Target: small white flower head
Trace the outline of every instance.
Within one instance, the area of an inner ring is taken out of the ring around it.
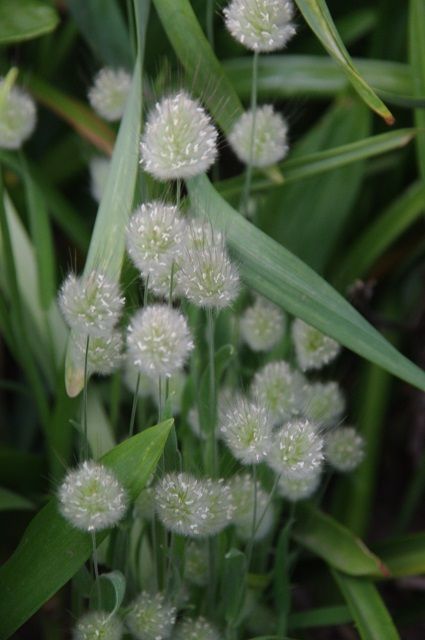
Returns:
[[[256,464],[262,461],[267,457],[271,443],[272,429],[272,424],[267,409],[263,406],[254,402],[244,398],[240,398],[226,412],[220,426],[220,433],[224,441],[231,451],[234,456],[244,464]]]
[[[59,507],[62,514],[73,526],[84,531],[93,532],[114,526],[123,518],[127,507],[127,496],[125,490],[112,472],[101,464],[90,461],[85,461],[76,468],[68,472],[59,489]]]
[[[103,118],[108,121],[118,121],[123,115],[131,84],[131,77],[125,70],[121,69],[103,68],[95,76],[92,87],[89,89],[88,96],[89,101],[93,109]]]
[[[135,265],[145,276],[166,270],[170,273],[172,264],[181,256],[186,225],[176,206],[165,204],[159,201],[153,201],[142,205],[132,215],[127,227],[127,247],[130,256]]]
[[[115,330],[108,336],[103,337],[93,337],[89,339],[89,345],[87,357],[87,365],[88,375],[97,374],[105,376],[109,375],[115,371],[121,366],[123,359],[123,349],[124,345],[123,338],[121,331]],[[73,363],[78,367],[83,369],[85,365],[85,361],[87,344],[87,337],[83,334],[72,334],[70,344],[70,356]]]
[[[243,339],[254,352],[269,351],[281,341],[286,327],[286,318],[284,313],[279,308],[262,297],[258,297],[253,305],[247,308],[240,319],[240,327],[241,335]]]
[[[323,452],[324,442],[315,425],[305,419],[297,419],[284,424],[274,436],[274,441],[270,450],[268,461],[270,466],[282,477],[294,479],[303,479],[319,472],[322,466],[324,457]]]
[[[36,108],[33,99],[24,91],[21,88],[14,86],[6,90],[4,78],[0,78],[0,94],[6,93],[0,97],[0,148],[11,149],[18,149],[22,146],[23,142],[29,138],[33,132],[36,124]]]
[[[212,624],[203,617],[200,617],[195,619],[187,618],[178,623],[173,634],[173,640],[221,640],[221,636]]]
[[[209,560],[208,549],[205,544],[200,544],[198,541],[192,540],[187,543],[185,551],[185,579],[191,583],[200,586],[204,586],[208,583],[209,577]]]
[[[278,491],[280,495],[291,502],[296,502],[310,498],[315,492],[320,484],[321,476],[321,471],[315,472],[308,474],[304,477],[300,478],[282,476],[279,480],[278,485]]]
[[[110,279],[103,273],[99,271],[94,271],[88,276],[77,277],[71,272],[63,283],[59,295],[59,305],[66,322],[74,331],[94,337],[108,337],[118,321],[125,301],[121,295],[118,284]]]
[[[176,618],[176,608],[170,604],[162,593],[151,594],[144,591],[129,604],[130,610],[125,619],[127,625],[131,633],[139,640],[164,640],[170,637]]]
[[[328,463],[338,471],[343,472],[349,472],[354,470],[362,461],[364,457],[364,447],[365,445],[363,437],[352,427],[347,426],[345,427],[339,427],[327,433],[325,437],[325,457]]]
[[[168,302],[170,297],[171,285],[171,277],[173,277],[172,286],[172,299],[175,300],[182,297],[182,293],[179,286],[177,274],[180,267],[180,261],[173,262],[173,267],[162,267],[155,270],[154,272],[150,273],[148,279],[145,278],[145,284],[147,284],[149,290],[158,298]]]
[[[257,167],[265,167],[281,160],[286,156],[289,148],[287,140],[288,126],[283,117],[273,109],[272,105],[264,105],[257,108],[255,118],[255,125],[252,111],[245,112],[236,122],[228,137],[229,142],[234,152],[241,162]],[[252,157],[251,153],[252,126],[254,125],[254,138],[252,142]]]
[[[184,390],[187,381],[187,377],[185,373],[181,371],[178,371],[169,378],[167,402],[169,402],[172,414],[174,416],[179,415],[181,408],[181,403]],[[153,384],[153,399],[158,407],[159,402],[159,384]]]
[[[336,382],[306,384],[304,388],[304,403],[303,414],[310,420],[324,427],[332,426],[339,421],[345,409],[345,400],[340,388]]]
[[[213,535],[222,530],[231,520],[233,513],[233,506],[230,490],[223,480],[198,479],[186,473],[168,473],[160,480],[155,489],[155,500],[157,513],[164,526],[168,529],[182,535],[193,537],[203,537]]]
[[[154,493],[152,487],[148,487],[143,489],[135,501],[134,506],[134,515],[138,518],[144,520],[152,520],[155,511]]]
[[[107,184],[110,166],[110,162],[109,158],[97,156],[92,158],[89,165],[90,175],[90,188],[93,199],[99,203],[101,200]]]
[[[224,11],[225,23],[228,30],[237,41],[252,51],[269,52],[282,49],[295,34],[295,27],[292,22],[294,11],[292,0],[232,0]]]
[[[179,287],[187,299],[197,306],[216,309],[222,309],[231,305],[239,293],[240,283],[237,268],[231,261],[223,244],[207,244],[201,249],[185,252],[180,269],[176,275],[176,279]]]
[[[121,640],[123,633],[123,626],[119,618],[116,616],[104,611],[92,611],[83,615],[77,622],[73,631],[73,640]]]
[[[222,233],[214,228],[209,222],[204,222],[193,218],[188,220],[188,227],[185,242],[185,246],[186,252],[190,253],[194,251],[202,250],[211,246],[225,247],[225,239]]]
[[[251,538],[253,531],[254,509],[255,511],[255,525],[254,540],[261,540],[269,533],[273,525],[274,519],[274,513],[270,495],[263,489],[259,483],[255,484],[252,478],[249,474],[235,475],[230,481],[232,496],[235,508],[233,519],[239,537],[244,540]]]
[[[190,97],[184,90],[165,98],[156,104],[154,109],[149,113],[140,145],[142,166],[145,170],[159,180],[164,181],[176,179],[186,179],[206,172],[215,161],[217,154],[217,132],[209,117],[199,102]]]
[[[267,364],[255,374],[251,388],[251,396],[254,398],[267,409],[274,425],[277,425],[299,413],[300,409],[301,394],[304,385],[304,381],[301,375],[295,371],[284,361],[280,361]]]
[[[138,312],[133,318],[129,327],[127,339],[127,344],[129,356],[132,363],[139,371],[153,377],[169,377],[183,367],[194,345],[191,336],[186,320],[180,312],[166,305],[156,304],[147,307]]]
[[[319,369],[334,360],[340,351],[340,345],[335,341],[322,333],[313,327],[305,323],[301,319],[297,319],[293,322],[292,329],[292,335],[294,343],[297,360],[300,367],[303,371]]]

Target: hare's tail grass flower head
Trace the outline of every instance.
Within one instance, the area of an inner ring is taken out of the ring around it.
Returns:
[[[278,307],[262,297],[258,297],[253,304],[245,310],[240,319],[240,329],[242,338],[254,352],[269,351],[280,342],[284,334],[286,326],[286,316]]]
[[[314,424],[305,419],[298,419],[286,423],[275,433],[269,455],[268,462],[272,469],[283,478],[298,479],[303,479],[321,471],[324,459],[323,449],[324,445],[323,438]]]
[[[268,410],[271,419],[274,425],[278,425],[287,420],[300,413],[301,400],[305,383],[303,376],[298,372],[292,369],[286,361],[269,362],[255,374],[251,387],[251,396]]]
[[[89,341],[89,346],[87,356],[87,370],[89,375],[96,374],[104,376],[110,375],[120,367],[123,361],[123,354],[124,344],[122,332],[118,330],[113,330],[109,336],[92,338]],[[70,356],[71,360],[77,368],[83,369],[85,365],[87,342],[87,338],[85,334],[72,334],[70,344]]]
[[[207,478],[199,479],[187,473],[168,473],[160,480],[155,489],[155,498],[156,510],[161,521],[166,528],[181,535],[192,537],[207,537],[217,533],[227,526],[231,520],[233,513],[233,506],[230,489],[223,480],[214,480]]]
[[[241,539],[248,540],[252,535],[254,530],[254,540],[261,540],[269,533],[273,525],[274,517],[273,507],[271,503],[271,497],[261,486],[259,482],[255,482],[249,474],[241,474],[232,477],[229,483],[235,510],[233,518],[237,533]],[[255,514],[255,524],[253,528]]]
[[[102,197],[105,190],[108,178],[111,160],[101,156],[96,156],[91,159],[89,164],[90,178],[90,191],[93,198],[96,202],[100,203]]]
[[[132,635],[139,640],[164,640],[170,637],[176,618],[176,608],[170,604],[162,593],[151,594],[147,592],[143,591],[129,604],[129,611],[125,619],[126,624]]]
[[[140,146],[141,162],[144,170],[160,181],[191,178],[207,171],[215,161],[217,156],[217,132],[210,118],[199,102],[184,91],[180,91],[159,101],[148,115]]]
[[[321,470],[315,471],[300,478],[283,476],[280,477],[278,483],[277,488],[279,495],[291,502],[296,502],[310,498],[315,492],[319,486],[321,478]]]
[[[336,382],[327,382],[325,383],[317,382],[315,383],[305,383],[303,391],[303,414],[310,420],[323,427],[329,427],[335,425],[340,420],[345,409],[345,398],[339,386]]]
[[[204,586],[208,583],[209,575],[209,562],[208,549],[204,543],[195,540],[191,540],[187,542],[185,549],[185,578],[191,583],[200,586]]]
[[[136,313],[131,322],[128,330],[127,341],[128,353],[130,360],[137,370],[152,377],[169,377],[183,367],[194,345],[185,317],[178,311],[166,305],[156,304],[147,307]]]
[[[90,461],[85,461],[76,468],[68,472],[59,489],[59,509],[66,520],[76,528],[89,532],[96,532],[116,525],[123,517],[126,511],[128,502],[126,492],[112,471],[101,464]]]
[[[262,461],[267,457],[271,443],[272,431],[272,424],[267,409],[261,405],[244,398],[239,398],[233,406],[226,411],[224,418],[220,426],[220,433],[223,439],[235,457],[244,464],[256,464]]]
[[[303,371],[319,369],[331,362],[336,358],[340,351],[340,346],[337,342],[301,320],[296,318],[292,325],[292,334],[297,360],[300,367]]]
[[[128,252],[135,265],[145,277],[166,270],[171,271],[171,265],[181,257],[185,235],[186,222],[181,218],[177,206],[165,204],[159,201],[153,201],[142,205],[133,213],[127,226],[127,231],[126,235]]]
[[[346,426],[341,426],[329,431],[325,436],[325,457],[327,462],[338,471],[343,472],[350,472],[356,469],[363,459],[365,454],[365,445],[364,438],[358,433],[354,427]]]
[[[72,640],[93,640],[97,639],[108,640],[121,640],[124,631],[122,623],[117,616],[104,611],[92,611],[83,615],[77,622],[73,630]]]
[[[102,271],[93,271],[87,276],[78,277],[71,272],[63,283],[59,295],[59,305],[63,315],[69,327],[78,333],[85,334],[91,337],[108,337],[118,321],[125,301],[120,292],[119,285],[110,279]]]
[[[123,69],[102,68],[96,75],[92,85],[88,93],[88,99],[93,109],[103,118],[108,121],[118,121],[123,115],[131,84],[131,76]]]
[[[266,167],[282,160],[286,155],[289,149],[288,142],[288,126],[282,115],[275,111],[271,105],[264,105],[256,108],[254,137],[252,140],[252,131],[254,124],[254,115],[252,111],[245,112],[236,122],[228,137],[229,142],[234,152],[241,162],[257,167]]]
[[[294,8],[292,0],[232,0],[224,10],[225,23],[228,30],[235,39],[247,48],[255,52],[269,52],[282,49],[295,34],[295,27],[292,21],[294,14]]]
[[[7,78],[0,78],[0,148],[9,149],[19,149],[22,145],[31,135],[35,129],[36,121],[36,108],[33,99],[21,88],[14,86],[9,86]]]
[[[173,640],[221,640],[221,636],[213,625],[203,617],[197,618],[186,618],[178,623],[173,634]]]

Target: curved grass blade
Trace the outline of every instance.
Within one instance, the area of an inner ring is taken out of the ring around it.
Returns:
[[[331,517],[309,504],[300,504],[297,508],[296,519],[292,534],[296,541],[324,559],[329,565],[350,575],[383,577],[389,575],[389,571],[378,557],[372,553],[360,539],[356,537],[346,528]]]
[[[4,640],[8,638],[34,613],[67,582],[71,579],[89,557],[92,550],[91,535],[70,526],[59,513],[56,499],[52,498],[48,504],[36,515],[25,532],[18,547],[12,556],[0,569],[0,583],[2,587],[2,597],[0,601],[0,637]],[[112,469],[127,490],[132,501],[136,498],[155,469],[164,447],[173,422],[170,420],[144,431],[120,444],[102,458],[102,463]],[[96,535],[98,544],[107,537],[109,531],[103,531]]]
[[[410,0],[409,7],[409,56],[413,79],[413,90],[415,96],[423,96],[425,93],[425,4],[423,0]],[[425,136],[421,136],[417,141],[417,156],[418,166],[422,180],[425,181]],[[425,110],[415,110],[415,125],[423,131],[425,128]]]
[[[402,379],[425,391],[425,372],[404,357],[355,310],[341,295],[304,263],[238,214],[218,193],[204,175],[187,181],[187,185],[196,215],[205,217],[226,233],[229,246],[238,263],[241,275],[246,284],[292,314],[303,319],[356,353],[382,367]]]
[[[14,0],[2,0],[0,4],[0,45],[8,45],[14,43],[32,39],[48,33],[54,30],[59,22],[59,17],[56,11],[49,3],[38,0],[20,0],[17,2]]]
[[[346,575],[338,571],[332,570],[332,574],[350,610],[358,632],[362,640],[400,640],[400,637],[392,619],[378,591],[371,581],[364,578],[360,578]]]
[[[425,574],[425,532],[407,535],[380,543],[375,547],[392,573],[394,577],[416,576]]]
[[[0,511],[9,511],[32,510],[36,507],[29,499],[16,493],[2,487],[0,487]]]
[[[340,606],[335,606],[323,607],[300,612],[296,612],[289,615],[289,630],[291,631],[301,629],[335,626],[348,623],[352,621],[352,616],[347,606],[342,605]]]
[[[342,68],[354,88],[367,105],[380,116],[390,125],[394,123],[394,117],[388,109],[359,73],[355,66],[336,29],[325,1],[323,0],[295,0],[298,7],[307,22],[324,47]]]

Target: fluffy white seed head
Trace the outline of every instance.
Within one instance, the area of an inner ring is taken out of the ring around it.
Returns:
[[[306,417],[312,421],[324,427],[328,427],[334,425],[340,420],[345,408],[345,400],[340,388],[336,382],[306,384],[304,387],[304,401],[303,412]]]
[[[105,376],[109,375],[115,371],[121,366],[123,359],[123,349],[124,345],[122,333],[118,330],[114,330],[109,336],[101,337],[93,337],[89,338],[89,345],[87,357],[87,370],[89,375],[96,374]],[[80,369],[84,370],[87,344],[87,337],[83,334],[73,334],[69,345],[71,361]]]
[[[173,640],[221,640],[221,636],[212,624],[202,617],[200,617],[195,619],[187,618],[178,623],[173,634]]]
[[[128,224],[126,235],[128,252],[135,265],[145,276],[166,271],[171,274],[171,265],[178,260],[182,252],[186,225],[176,206],[165,204],[159,201],[154,201],[142,205],[133,213]]]
[[[77,622],[73,631],[73,640],[120,640],[123,635],[123,626],[119,618],[116,616],[104,611],[91,611],[82,616]]]
[[[74,527],[90,532],[96,531],[115,526],[124,516],[127,506],[127,497],[124,489],[113,473],[103,465],[90,461],[85,461],[76,468],[68,472],[59,489],[59,507],[62,514]]]
[[[99,203],[105,190],[108,178],[110,166],[110,162],[109,158],[97,156],[92,158],[89,165],[90,175],[90,189],[93,199]]]
[[[176,608],[170,604],[162,593],[151,594],[144,591],[129,604],[129,612],[125,619],[127,625],[131,633],[139,640],[164,640],[170,636],[176,619]]]
[[[263,406],[254,402],[244,398],[240,398],[226,412],[220,426],[220,433],[224,441],[235,457],[244,464],[257,464],[267,457],[271,443],[272,429],[272,424],[267,409]]]
[[[165,98],[156,104],[153,110],[149,113],[140,145],[142,167],[149,173],[159,180],[186,179],[205,172],[215,161],[217,154],[217,132],[209,117],[199,102],[190,97],[186,92],[182,91]]]
[[[274,519],[274,513],[270,496],[261,486],[258,482],[255,484],[253,478],[248,474],[241,474],[233,477],[229,482],[231,489],[235,510],[233,520],[238,534],[241,539],[247,540],[252,536],[253,530],[254,512],[255,510],[255,527],[254,540],[259,540],[264,538],[270,531],[273,525]]]
[[[209,557],[207,545],[194,540],[192,540],[187,543],[185,551],[185,578],[189,582],[199,586],[204,586],[208,583],[209,577]]]
[[[301,375],[295,371],[284,361],[269,363],[259,370],[254,377],[251,388],[251,395],[254,398],[267,409],[274,425],[278,425],[299,413],[304,381]]]
[[[324,457],[323,452],[323,437],[319,434],[315,425],[305,419],[296,419],[285,424],[275,433],[273,442],[268,459],[270,466],[282,477],[294,479],[303,479],[319,472],[322,466]]]
[[[160,480],[155,489],[155,500],[158,516],[166,528],[182,535],[193,537],[204,537],[216,534],[228,525],[233,515],[233,506],[229,486],[222,480],[198,479],[186,473],[169,473]]]
[[[222,244],[207,245],[201,249],[185,252],[180,269],[176,275],[177,284],[187,299],[197,306],[208,308],[222,309],[231,305],[238,295],[240,286],[238,271],[236,267],[231,261],[225,248]]]
[[[334,360],[340,351],[340,345],[335,341],[322,333],[313,327],[307,324],[300,319],[296,319],[293,323],[292,328],[292,333],[298,364],[303,371],[319,369]]]
[[[73,273],[69,274],[63,283],[59,295],[59,305],[66,322],[70,327],[78,333],[85,334],[91,337],[108,337],[118,321],[125,301],[121,295],[118,284],[110,279],[103,273],[99,271],[94,271],[88,276],[77,277]]]
[[[286,322],[286,318],[284,313],[279,308],[262,297],[258,297],[253,305],[247,308],[240,319],[240,326],[241,336],[251,349],[258,352],[272,350],[281,340],[285,330]]]
[[[183,367],[194,345],[190,333],[186,320],[180,312],[165,305],[155,304],[142,309],[133,318],[128,329],[127,344],[130,361],[140,371],[152,377],[169,377]]]
[[[5,78],[0,78],[0,148],[11,149],[19,149],[25,140],[29,138],[33,132],[36,124],[36,109],[34,101],[25,91],[18,87],[14,86],[8,89],[5,87]]]
[[[328,463],[337,470],[343,472],[349,472],[354,470],[362,461],[364,457],[364,447],[365,445],[363,437],[352,427],[347,426],[345,427],[339,427],[327,433],[325,437],[325,457]]]
[[[286,156],[289,148],[287,140],[288,128],[287,124],[283,117],[273,109],[272,105],[264,105],[256,109],[255,124],[252,111],[245,112],[236,122],[228,137],[230,145],[240,161],[247,164],[251,163],[255,167],[265,167],[281,160]],[[251,152],[252,129],[254,125],[254,138],[252,142],[252,157]]]
[[[185,239],[185,248],[186,252],[190,253],[198,250],[202,250],[211,246],[225,247],[225,238],[221,232],[213,227],[210,222],[204,222],[193,218],[188,221],[186,238]]]
[[[278,491],[280,495],[291,502],[295,502],[310,498],[318,488],[321,478],[321,471],[315,472],[308,474],[304,477],[300,478],[282,476],[279,480],[278,485]]]
[[[89,89],[88,96],[89,101],[93,109],[104,119],[110,121],[115,121],[120,119],[123,115],[131,84],[131,76],[123,69],[102,68],[95,76],[92,87]]]
[[[250,50],[261,52],[268,52],[282,49],[295,34],[295,27],[292,21],[294,13],[294,8],[291,0],[232,0],[224,12],[226,27],[235,39]]]

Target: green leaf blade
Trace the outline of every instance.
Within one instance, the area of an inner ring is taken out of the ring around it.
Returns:
[[[54,30],[60,21],[57,13],[49,3],[38,0],[20,0],[17,2],[14,0],[2,0],[0,4],[0,45],[8,45],[14,43],[32,39],[48,33]]]

